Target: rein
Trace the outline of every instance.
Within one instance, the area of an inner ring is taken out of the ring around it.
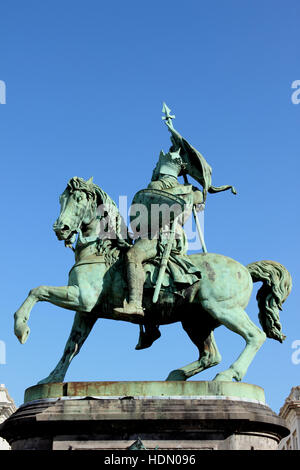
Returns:
[[[91,259],[88,258],[84,260],[80,261],[79,261],[73,265],[69,272],[69,276],[73,269],[79,266],[89,264],[98,264],[98,263],[102,264],[106,264],[106,261],[104,256],[102,255],[96,255],[96,257],[92,257]]]

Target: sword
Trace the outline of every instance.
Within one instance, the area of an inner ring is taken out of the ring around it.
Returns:
[[[174,239],[175,239],[175,235],[177,223],[177,218],[175,218],[172,224],[171,230],[168,242],[164,250],[160,267],[159,273],[156,284],[152,301],[155,303],[157,302],[161,287],[163,279],[167,266],[168,261],[170,256],[173,243]]]

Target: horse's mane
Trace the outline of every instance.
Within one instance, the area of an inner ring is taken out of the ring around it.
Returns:
[[[101,188],[90,180],[86,181],[82,178],[75,176],[68,181],[67,187],[71,192],[77,190],[84,191],[89,199],[95,199],[98,208],[102,206],[105,210],[105,211],[109,216],[109,218],[114,226],[114,230],[119,248],[132,244],[132,240],[130,238],[128,234],[128,229],[126,224],[123,218],[120,213],[116,204],[110,196]]]
[[[116,204],[110,196],[103,190],[97,185],[90,180],[86,181],[82,178],[75,176],[68,181],[67,188],[72,192],[77,190],[84,191],[89,199],[96,198],[97,206],[104,205],[111,208],[121,217],[121,214],[120,214]]]

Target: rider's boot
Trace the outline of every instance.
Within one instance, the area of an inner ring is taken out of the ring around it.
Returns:
[[[127,262],[127,278],[129,293],[129,302],[124,301],[123,307],[119,308],[114,308],[114,313],[117,313],[120,319],[141,323],[144,318],[144,312],[142,306],[143,289],[145,277],[144,270],[141,263]]]
[[[158,339],[161,335],[161,334],[157,325],[147,324],[146,324],[144,329],[143,325],[140,325],[140,333],[138,343],[135,348],[137,350],[148,348],[152,345],[154,341]]]

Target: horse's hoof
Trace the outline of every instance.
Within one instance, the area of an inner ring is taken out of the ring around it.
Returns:
[[[23,323],[21,325],[16,324],[15,327],[15,334],[22,345],[23,344],[27,341],[27,340],[30,333],[30,328],[24,323]]]
[[[225,381],[223,382],[227,381],[231,382],[232,380],[232,374],[227,373],[223,373],[221,372],[222,373],[218,373],[213,380],[214,381]]]
[[[27,326],[22,336],[19,340],[20,340],[21,344],[24,344],[27,340],[30,333],[30,328]]]
[[[53,383],[60,382],[59,380],[52,380],[50,379],[52,378],[48,377],[44,379],[43,379],[38,382],[37,381],[37,385],[45,384],[49,383]]]
[[[170,372],[166,380],[167,381],[185,381],[187,377],[186,376],[183,370],[178,369]]]

